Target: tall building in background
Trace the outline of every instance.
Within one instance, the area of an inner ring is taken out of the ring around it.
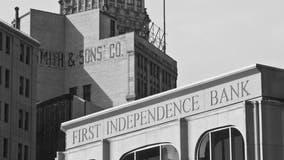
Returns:
[[[36,122],[36,84],[36,78],[37,70],[36,57],[38,50],[39,42],[15,28],[9,25],[4,22],[0,21],[0,160],[35,160],[36,134],[36,130],[35,126]],[[17,22],[17,28],[20,26]]]
[[[141,35],[146,35],[149,31],[149,24],[151,21],[146,11],[145,6],[145,0],[59,0],[60,6],[60,11],[62,15],[68,15],[86,11],[95,9],[99,9],[110,16],[115,17],[117,24],[117,29],[119,34],[135,31]]]
[[[63,96],[67,94],[79,97],[90,104],[90,109],[79,116],[81,116],[95,112],[99,110],[116,106],[164,91],[171,89],[176,87],[177,73],[177,65],[176,61],[164,52],[163,31],[151,23],[144,6],[144,0],[120,1],[95,0],[91,1],[78,1],[64,0],[59,2],[61,7],[60,14],[53,13],[32,9],[27,13],[20,17],[21,25],[21,29],[28,34],[41,42],[40,50],[37,57],[38,61],[37,68],[37,100],[38,104],[37,113],[37,159],[44,160],[48,160],[56,156],[56,151],[60,151],[64,145],[64,141],[59,140],[63,137],[59,127],[60,123],[78,117],[69,114],[80,112],[84,109],[84,105],[80,104],[73,104],[74,97]]]

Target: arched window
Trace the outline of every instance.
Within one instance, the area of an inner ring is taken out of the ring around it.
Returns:
[[[171,145],[165,144],[161,144],[157,145],[149,146],[137,149],[128,153],[127,153],[120,158],[120,160],[179,160],[178,152],[177,152],[176,148]]]
[[[245,160],[244,145],[244,143],[243,138],[241,134],[237,129],[230,127],[229,128],[225,128],[211,131],[206,133],[206,134],[201,137],[197,147],[196,154],[196,160]]]

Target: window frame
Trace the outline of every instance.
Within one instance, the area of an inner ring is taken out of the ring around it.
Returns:
[[[209,160],[213,160],[212,141],[212,133],[215,133],[221,131],[228,130],[229,134],[229,154],[230,160],[234,160],[233,159],[232,155],[233,157],[232,147],[233,149],[232,140],[232,129],[238,131],[241,136],[243,145],[243,152],[244,160],[247,160],[246,146],[246,142],[243,135],[239,129],[233,126],[225,126],[227,127],[223,127],[215,129],[214,129],[207,131],[199,137],[198,142],[195,149],[195,160],[199,160],[199,153],[201,146],[201,144],[208,134],[209,140]]]
[[[176,151],[178,159],[179,160],[180,160],[180,154],[177,149],[173,144],[169,143],[156,143],[158,144],[154,144],[141,147],[135,149],[128,152],[127,152],[121,156],[119,160],[125,160],[123,159],[129,155],[134,154],[134,160],[135,160],[138,158],[136,157],[138,152],[144,151],[158,147],[159,147],[159,159],[162,160],[164,159],[162,159],[163,153],[162,154],[163,146],[169,146],[173,147]]]

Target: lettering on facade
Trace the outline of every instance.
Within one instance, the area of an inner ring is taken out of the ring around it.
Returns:
[[[91,64],[102,61],[110,59],[114,59],[122,57],[126,55],[126,51],[123,50],[121,42],[116,42],[108,44],[92,47],[82,49],[76,52],[70,52],[66,54],[66,53],[59,51],[52,51],[44,49],[40,49],[40,51],[38,57],[38,63],[43,66],[60,68],[69,67],[73,67]]]
[[[65,67],[65,56],[63,52],[57,51],[53,51],[42,49],[41,48],[38,56],[38,64],[49,67],[54,67],[61,68]]]
[[[112,117],[93,123],[88,124],[81,126],[76,129],[71,129],[67,131],[67,139],[71,139],[73,140],[70,144],[70,140],[66,143],[68,148],[102,139],[148,127],[166,122],[180,118],[185,117],[210,110],[241,101],[261,95],[260,94],[260,86],[259,77],[256,76],[251,78],[246,78],[210,88],[172,99],[153,105]]]
[[[120,42],[115,42],[117,43],[113,43],[106,45],[102,45],[94,47],[86,48],[82,50],[81,50],[77,53],[70,52],[68,53],[68,57],[67,64],[68,62],[68,67],[74,67],[79,65],[90,64],[97,62],[103,61],[105,60],[118,58],[123,56],[122,47]]]

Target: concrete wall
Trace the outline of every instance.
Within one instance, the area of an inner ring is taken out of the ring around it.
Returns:
[[[261,109],[262,115],[262,129],[263,159],[266,160],[279,159],[284,159],[284,105],[283,101],[281,102],[277,101],[271,102],[273,101],[267,102],[269,101],[263,101],[262,104],[262,111]]]
[[[65,33],[64,30],[65,23],[64,21],[65,17],[64,16],[46,12],[31,9],[31,36],[37,39],[41,42],[41,52],[45,53],[46,52],[50,52],[51,54],[55,52],[64,52],[65,49],[64,46],[65,39],[64,38]],[[38,90],[37,101],[41,102],[64,94],[64,70],[50,64],[51,63],[39,63],[38,68],[37,86]],[[40,62],[40,56],[38,61]]]
[[[107,108],[121,104],[126,103],[126,97],[128,93],[128,82],[129,68],[134,66],[134,64],[129,64],[129,52],[133,51],[134,46],[133,44],[134,34],[127,34],[120,36],[106,39],[98,41],[95,43],[85,43],[84,48],[79,48],[76,50],[84,49],[84,64],[80,64],[76,60],[75,66],[67,67],[65,75],[66,92],[72,87],[78,87],[78,96],[81,97],[83,96],[83,85],[91,84],[91,102],[103,108]],[[92,58],[91,51],[85,51],[89,49],[93,50],[97,57],[96,59]],[[91,41],[86,36],[85,41]],[[116,47],[118,48],[116,53]]]

